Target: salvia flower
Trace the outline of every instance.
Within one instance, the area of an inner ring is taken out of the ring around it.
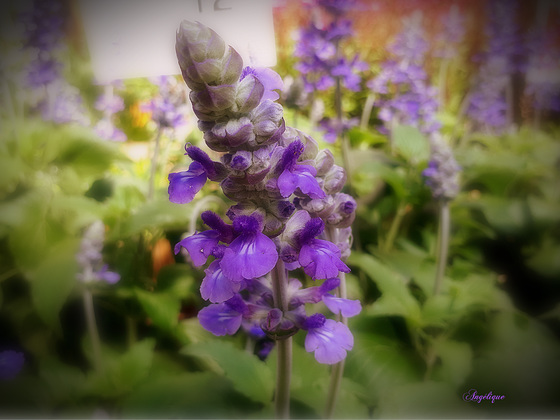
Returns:
[[[184,125],[186,121],[185,119],[186,109],[185,104],[187,93],[184,85],[180,84],[174,76],[159,76],[150,80],[158,87],[158,93],[149,102],[142,105],[142,110],[151,113],[152,119],[159,127],[172,129]]]
[[[269,353],[274,340],[285,339],[301,330],[308,331],[309,347],[319,362],[333,364],[343,359],[354,343],[350,331],[340,322],[323,317],[323,323],[313,322],[319,314],[307,316],[306,305],[320,303],[335,314],[354,317],[361,309],[360,302],[338,297],[339,274],[350,271],[343,261],[348,255],[351,241],[350,226],[356,207],[353,198],[341,192],[346,176],[343,169],[335,164],[332,154],[327,151],[320,152],[316,141],[299,130],[285,126],[282,107],[276,102],[283,84],[280,76],[270,69],[244,67],[240,56],[213,31],[199,23],[183,22],[177,34],[176,50],[185,83],[192,89],[190,99],[207,147],[222,154],[219,162],[213,161],[204,150],[188,144],[185,153],[192,161],[186,171],[169,174],[169,198],[174,203],[191,202],[207,181],[219,182],[224,194],[234,202],[226,213],[229,222],[210,211],[203,212],[201,218],[208,229],[196,232],[178,243],[175,248],[176,255],[184,247],[195,267],[207,266],[200,289],[202,298],[211,303],[199,311],[198,318],[204,328],[216,335],[231,335],[243,330],[259,343],[257,352],[262,359]],[[300,281],[290,277],[289,271],[300,269],[312,278],[315,285],[305,288]],[[282,284],[273,286],[274,270],[287,274],[280,277]],[[330,203],[317,212],[313,201]],[[278,302],[278,286],[284,290],[284,302]],[[328,236],[336,231],[336,239]]]
[[[392,55],[382,66],[380,73],[368,83],[368,87],[375,93],[380,96],[376,102],[379,107],[378,117],[385,123],[380,131],[388,133],[395,124],[411,125],[416,127],[426,135],[439,129],[441,125],[435,116],[438,108],[437,89],[427,83],[427,75],[423,67],[428,46],[422,24],[422,14],[417,12],[403,19],[403,29],[389,47],[389,51]]]
[[[1,352],[0,353],[0,380],[10,380],[14,378],[19,374],[22,369],[25,362],[25,358],[23,353],[11,350],[6,350]]]
[[[504,131],[508,124],[508,110],[507,93],[508,85],[511,81],[511,76],[518,68],[519,49],[522,45],[520,41],[516,23],[516,14],[518,7],[517,1],[495,0],[487,3],[487,24],[485,29],[486,41],[486,51],[477,57],[480,62],[478,74],[473,80],[473,84],[469,96],[467,114],[474,123],[474,129],[498,132]]]
[[[76,256],[76,259],[81,269],[77,276],[78,280],[87,283],[94,281],[100,281],[113,284],[120,280],[120,274],[109,270],[108,265],[104,263],[102,253],[105,234],[105,227],[102,221],[98,220],[88,226],[84,233],[80,246],[80,250]]]
[[[428,168],[423,171],[423,175],[426,179],[426,183],[432,191],[432,195],[435,199],[444,200],[451,200],[459,193],[459,184],[458,179],[461,168],[456,161],[450,147],[438,133],[434,133],[430,138],[431,148],[431,156],[428,164]]]

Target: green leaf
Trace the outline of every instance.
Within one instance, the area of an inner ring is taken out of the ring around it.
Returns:
[[[372,325],[373,331],[353,331],[355,339],[353,348],[348,355],[345,366],[345,375],[363,386],[368,392],[364,395],[358,396],[371,407],[377,406],[382,395],[386,390],[416,380],[421,374],[423,367],[417,364],[415,355],[404,347],[396,337],[387,337],[379,334],[375,324]]]
[[[428,160],[430,153],[429,143],[423,134],[415,127],[403,125],[398,125],[392,129],[392,132],[395,149],[409,162],[415,165]]]
[[[178,325],[178,316],[180,308],[180,297],[167,293],[162,293],[150,292],[140,289],[136,289],[136,296],[147,315],[153,323],[154,325],[167,331],[171,331]]]
[[[81,127],[69,125],[57,130],[57,141],[59,144],[59,149],[53,164],[60,166],[71,166],[79,176],[98,176],[110,167],[113,161],[118,158],[123,160],[123,156],[119,152],[118,145],[98,138],[91,130],[87,130]]]
[[[231,385],[220,376],[210,372],[198,372],[196,373],[181,373],[176,375],[157,378],[144,382],[128,396],[123,401],[123,418],[232,418],[232,405],[225,404]]]
[[[78,266],[75,259],[75,255],[78,249],[78,240],[67,240],[59,245],[49,253],[49,257],[44,260],[34,269],[27,274],[31,288],[31,295],[34,306],[42,320],[50,327],[60,330],[60,326],[59,313],[76,283],[76,274],[78,271]]]
[[[53,218],[64,222],[65,226],[69,232],[75,232],[101,218],[101,207],[99,203],[92,199],[82,196],[66,196],[62,195],[53,200],[51,210]]]
[[[156,291],[168,293],[179,298],[187,298],[193,291],[194,285],[193,270],[191,266],[181,263],[175,263],[177,264],[172,264],[162,267],[158,274]]]
[[[120,232],[114,231],[115,235],[124,236],[131,236],[141,232],[147,228],[159,227],[163,228],[178,227],[185,227],[189,219],[190,206],[179,205],[172,203],[167,200],[159,200],[143,204],[137,208],[133,214],[125,221],[121,227]]]
[[[385,392],[380,400],[379,406],[376,415],[380,418],[439,418],[443,417],[454,418],[463,417],[470,418],[474,417],[473,407],[472,407],[460,399],[449,384],[429,381],[409,383],[398,387],[390,388]]]
[[[272,402],[274,383],[274,379],[272,373],[267,366],[254,355],[248,353],[235,347],[231,343],[224,341],[213,341],[209,342],[196,344],[185,347],[180,351],[183,354],[196,357],[202,359],[208,358],[218,364],[223,371],[226,377],[230,379],[235,389],[249,398],[255,401],[260,402],[266,405]]]
[[[456,386],[458,386],[464,383],[471,371],[473,354],[471,347],[468,343],[449,340],[442,340],[435,343],[434,350],[441,360],[441,366],[438,366],[434,373],[434,377],[440,377],[445,382],[451,383]]]
[[[119,397],[129,392],[148,375],[151,367],[155,342],[153,339],[146,339],[135,343],[123,354],[111,352],[106,348],[103,349],[102,364],[102,370],[93,372],[88,379],[88,384],[90,392],[96,395],[104,397]],[[89,346],[86,345],[86,353],[91,357],[89,350]]]
[[[368,308],[367,313],[371,315],[401,315],[414,324],[418,325],[420,321],[420,308],[418,303],[409,290],[402,276],[388,267],[372,256],[366,254],[353,252],[348,260],[348,264],[357,266],[365,272],[374,282],[381,292],[382,296]]]
[[[73,403],[75,400],[83,397],[85,392],[85,375],[80,369],[62,363],[55,359],[49,358],[44,359],[40,359],[39,375],[47,386],[50,392],[52,400],[51,405]]]
[[[378,162],[370,162],[360,170],[366,173],[369,173],[381,179],[391,186],[394,191],[397,198],[402,199],[406,196],[407,192],[405,187],[406,179],[402,172],[398,171],[384,163]]]
[[[387,137],[375,131],[363,130],[359,127],[355,127],[350,129],[348,133],[349,138],[351,145],[356,145],[365,144],[369,146],[374,146],[387,143]]]

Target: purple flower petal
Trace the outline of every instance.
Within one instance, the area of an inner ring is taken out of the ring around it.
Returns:
[[[309,352],[313,352],[316,359],[319,363],[328,364],[334,364],[340,362],[346,357],[347,351],[353,349],[353,337],[347,326],[339,322],[329,319],[327,319],[321,327],[313,329],[309,329],[305,341],[305,349]]]
[[[311,165],[295,165],[291,168],[283,171],[278,178],[278,187],[282,196],[284,197],[288,197],[298,188],[305,194],[312,198],[321,198],[325,197],[325,193],[321,188],[315,178],[316,171]]]
[[[221,303],[233,297],[240,289],[241,283],[235,283],[229,280],[223,274],[218,261],[215,259],[205,271],[206,275],[203,280],[200,289],[201,295],[203,299],[208,300],[213,303]]]
[[[205,264],[209,256],[212,255],[212,250],[218,245],[219,239],[219,233],[214,230],[209,230],[203,232],[197,233],[180,241],[180,242],[176,244],[174,250],[176,255],[179,251],[181,246],[187,250],[192,260],[195,267],[199,267]]]
[[[169,198],[171,202],[179,204],[186,204],[193,200],[194,196],[201,190],[207,179],[206,173],[202,165],[194,160],[187,171],[176,173],[169,173],[168,178],[170,183],[168,189]]]
[[[348,273],[350,270],[340,259],[341,253],[337,246],[327,241],[319,239],[314,239],[307,244],[302,246],[300,251],[299,262],[304,269],[305,273],[312,277],[314,280],[330,278],[338,276],[339,271]]]
[[[108,264],[104,264],[101,269],[95,273],[98,279],[106,282],[110,284],[114,284],[118,282],[120,279],[120,274],[108,270]]]
[[[0,352],[0,380],[10,380],[17,376],[23,367],[25,359],[23,353],[11,350],[8,350]]]
[[[217,304],[212,304],[200,310],[197,316],[202,327],[216,336],[231,335],[235,334],[241,326],[242,318],[242,314],[232,308],[224,302]]]
[[[245,279],[251,279],[260,277],[269,273],[274,267],[278,259],[278,253],[275,245],[273,241],[265,235],[260,232],[256,232],[238,236],[225,251],[220,264],[224,274],[232,281],[239,282]]]
[[[335,314],[341,313],[340,314],[345,317],[352,317],[360,313],[362,308],[359,300],[352,300],[336,297],[328,293],[321,298],[329,310]]]

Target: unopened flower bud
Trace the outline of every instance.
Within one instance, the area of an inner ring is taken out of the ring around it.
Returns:
[[[334,194],[341,191],[346,181],[346,175],[345,170],[341,167],[337,165],[333,165],[324,178],[324,183],[323,188],[327,194]]]

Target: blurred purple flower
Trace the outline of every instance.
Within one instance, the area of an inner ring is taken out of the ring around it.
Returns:
[[[102,252],[105,233],[105,226],[102,221],[98,220],[86,228],[80,244],[80,251],[76,255],[76,259],[81,269],[80,273],[77,274],[77,278],[84,283],[89,283],[93,281],[102,281],[111,284],[117,283],[120,279],[120,274],[108,270],[108,265],[103,262]]]
[[[7,350],[0,352],[0,380],[5,381],[13,379],[19,374],[23,367],[25,360],[23,353],[11,350]]]

